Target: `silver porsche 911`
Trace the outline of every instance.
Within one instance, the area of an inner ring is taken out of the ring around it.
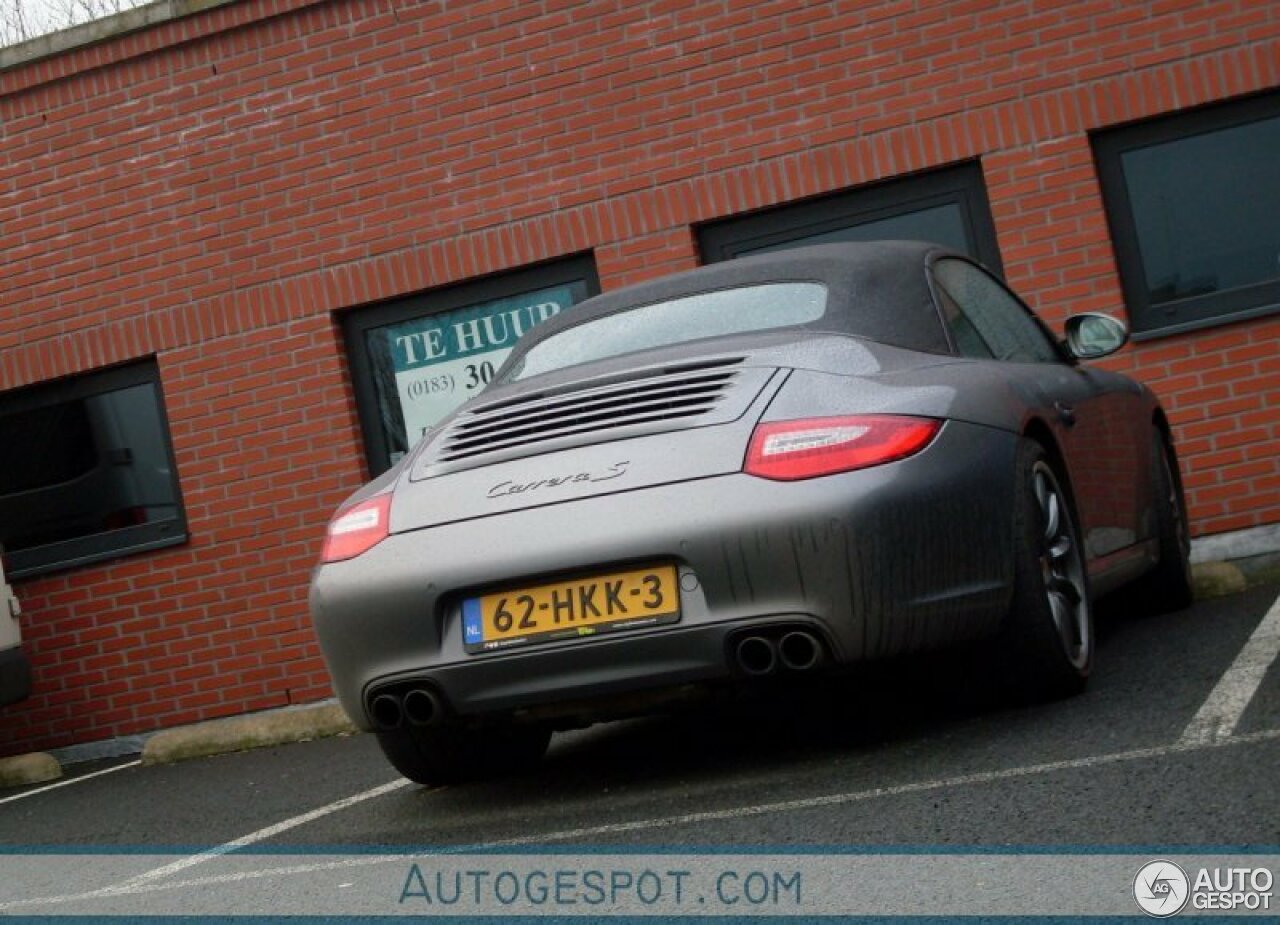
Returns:
[[[483,394],[437,425],[397,466],[349,498],[331,521],[310,594],[314,622],[341,702],[357,724],[375,731],[389,760],[408,778],[431,784],[514,770],[541,757],[552,730],[653,709],[677,696],[777,675],[810,673],[987,638],[996,657],[973,662],[1028,697],[1062,696],[1082,689],[1094,659],[1093,600],[1130,583],[1155,610],[1184,607],[1190,599],[1187,532],[1178,467],[1165,414],[1150,391],[1124,376],[1081,364],[1123,346],[1125,327],[1105,314],[1075,315],[1060,341],[999,280],[962,255],[920,242],[817,245],[719,264],[592,298],[528,332]]]

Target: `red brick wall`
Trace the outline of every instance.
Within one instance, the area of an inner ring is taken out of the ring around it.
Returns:
[[[572,253],[593,250],[604,288],[697,264],[692,224],[965,159],[981,158],[1008,277],[1052,321],[1083,308],[1124,312],[1087,131],[1280,85],[1280,5],[1267,2],[1016,0],[1008,2],[505,2],[388,4],[369,0],[245,0],[229,6],[0,73],[0,389],[153,354],[158,357],[192,537],[190,545],[20,583],[39,688],[29,703],[4,710],[0,751],[55,746],[325,696],[328,683],[305,617],[305,588],[327,514],[363,477],[358,430],[331,312]],[[1280,320],[1270,319],[1150,342],[1130,348],[1115,364],[1148,380],[1167,401],[1181,446],[1198,533],[1280,521],[1280,420]]]

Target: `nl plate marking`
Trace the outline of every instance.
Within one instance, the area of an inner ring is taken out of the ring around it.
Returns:
[[[677,569],[674,565],[662,565],[506,590],[464,600],[462,609],[465,649],[470,652],[487,651],[558,639],[575,638],[678,621],[680,617]]]

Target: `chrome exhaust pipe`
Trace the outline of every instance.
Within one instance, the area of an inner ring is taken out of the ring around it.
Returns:
[[[778,643],[778,654],[782,665],[791,670],[798,671],[808,670],[817,664],[821,656],[821,647],[819,641],[810,632],[797,630],[784,634]]]
[[[424,688],[415,688],[405,694],[403,700],[403,709],[404,715],[408,722],[416,726],[426,726],[433,725],[439,722],[443,715],[443,705],[439,697],[431,690]]]
[[[381,694],[373,698],[370,704],[370,714],[374,725],[381,730],[388,730],[398,728],[403,722],[404,714],[400,700],[391,694]]]
[[[767,638],[759,636],[747,636],[737,643],[735,654],[736,660],[740,669],[747,674],[755,676],[763,676],[773,672],[777,664],[777,655],[774,644]]]

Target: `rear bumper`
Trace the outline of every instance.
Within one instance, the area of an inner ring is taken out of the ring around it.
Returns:
[[[29,661],[21,646],[0,650],[0,705],[10,704],[28,698],[31,688],[31,670]]]
[[[573,644],[558,648],[532,646],[495,658],[477,657],[473,662],[453,663],[381,678],[368,686],[364,700],[384,691],[398,696],[415,687],[429,686],[456,712],[464,714],[518,713],[599,717],[626,714],[631,705],[746,676],[735,664],[735,642],[750,635],[778,636],[787,631],[804,629],[821,639],[825,651],[831,647],[822,626],[809,615],[772,615],[754,620],[675,627],[663,632],[619,633],[590,645]]]
[[[393,535],[356,560],[321,566],[314,576],[311,597],[313,619],[342,704],[357,723],[368,728],[367,699],[371,691],[409,682],[431,685],[456,714],[473,715],[732,678],[731,636],[756,626],[802,622],[823,639],[832,662],[847,663],[939,647],[992,630],[1009,602],[1014,434],[949,421],[928,450],[898,463],[803,482],[779,483],[736,474],[601,496]],[[674,560],[682,576],[681,621],[673,625],[471,655],[463,649],[459,601],[477,590],[624,565]]]

